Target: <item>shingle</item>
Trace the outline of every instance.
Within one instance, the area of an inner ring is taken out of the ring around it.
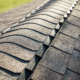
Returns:
[[[19,74],[15,74],[10,72],[5,71],[7,70],[1,70],[0,68],[0,80],[17,80],[18,76],[19,76]]]
[[[0,50],[1,52],[5,52],[6,53],[14,56],[21,59],[28,61],[32,59],[32,58],[35,54],[35,52],[33,51],[27,50],[29,49],[24,49],[24,48],[12,43],[1,43],[0,46]]]
[[[77,40],[75,47],[76,50],[80,51],[80,41]]]
[[[60,21],[58,19],[45,15],[38,15],[31,18],[33,19],[37,18],[37,20],[42,19],[46,20],[53,23],[58,23]],[[42,12],[43,12],[43,11],[42,10]]]
[[[50,4],[49,6],[55,7],[56,6],[60,7],[66,10],[67,10],[71,7],[69,6],[68,6],[61,4],[57,3],[53,5]]]
[[[23,36],[16,35],[14,36],[9,36],[1,38],[0,39],[0,45],[2,43],[6,43],[4,42],[8,43],[11,42],[9,43],[13,43],[24,47],[32,50],[38,50],[42,43],[38,42]]]
[[[80,5],[80,1],[78,1],[79,6]]]
[[[0,67],[2,67],[15,73],[21,73],[24,68],[26,67],[27,63],[23,63],[5,54],[0,52]],[[15,64],[16,64],[16,65],[15,66]],[[22,65],[23,65],[23,66],[22,67]]]
[[[80,75],[69,70],[67,70],[63,80],[80,80]]]
[[[41,42],[43,42],[47,37],[47,35],[44,35],[40,33],[36,32],[32,30],[26,29],[19,29],[21,30],[16,30],[5,34],[0,36],[1,37],[3,37],[11,35],[11,36],[14,35],[21,35],[31,38],[35,40],[37,40]]]
[[[50,34],[52,30],[47,28],[46,27],[35,24],[25,24],[21,23],[24,25],[19,25],[10,29],[9,31],[11,31],[19,29],[31,29],[42,33],[48,35]],[[56,25],[55,24],[55,26],[56,26]]]
[[[33,80],[61,80],[62,79],[62,75],[59,74],[48,69],[47,68],[40,65],[36,68],[36,69],[32,77]]]
[[[52,5],[57,4],[61,4],[67,6],[71,6],[71,4],[67,3],[68,1],[61,0],[63,1],[58,0],[57,2],[57,0],[53,2]]]
[[[75,9],[74,9],[72,13],[72,15],[78,17],[76,18],[80,18],[80,11]]]
[[[54,28],[56,24],[51,23],[47,21],[40,19],[34,19],[30,20],[26,22],[24,22],[24,24],[27,23],[25,24],[32,23],[33,23],[41,25],[46,27],[49,28],[53,29]]]
[[[80,21],[79,23],[80,19],[71,15],[68,19],[67,21],[70,23],[74,24],[75,26],[79,26],[80,28]]]
[[[64,74],[67,66],[68,64],[67,65],[70,55],[67,54],[63,52],[58,50],[51,47],[50,47],[44,55],[40,63],[42,65],[50,69],[60,73]]]
[[[69,65],[68,68],[80,74],[80,52],[79,52],[75,50],[74,51],[70,59]]]
[[[80,43],[80,36],[79,34],[78,40]]]
[[[66,22],[63,27],[61,31],[61,32],[70,36],[78,39],[80,32],[80,28],[75,26],[71,24]]]
[[[77,41],[73,38],[67,36],[60,33],[56,38],[55,41],[53,41],[51,45],[52,45],[68,53],[72,54],[72,52],[75,46]]]
[[[75,9],[80,10],[80,5],[77,4],[75,8]]]
[[[64,1],[66,0],[61,0],[67,3],[72,4],[74,2],[69,0]]]
[[[37,14],[44,14],[49,15],[56,18],[61,19],[63,17],[60,15],[52,12],[46,11],[45,12],[41,12]],[[50,7],[49,6],[49,8],[50,8]]]
[[[47,8],[53,9],[57,9],[64,12],[67,12],[67,10],[63,8],[56,6],[52,6],[54,7],[49,7]]]
[[[43,11],[53,11],[51,12],[57,13],[63,15],[65,14],[65,12],[55,9],[50,9],[46,7]]]

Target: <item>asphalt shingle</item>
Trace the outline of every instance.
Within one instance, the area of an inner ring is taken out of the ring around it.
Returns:
[[[71,23],[76,26],[80,27],[80,21],[79,23],[80,19],[76,17],[71,15],[68,19],[67,21],[70,23]]]
[[[43,12],[38,13],[41,14],[49,15],[58,19],[61,19],[63,17],[61,15],[54,13],[47,11]],[[50,7],[49,6],[49,8],[50,8]]]
[[[37,40],[41,42],[45,41],[45,40],[47,37],[48,36],[34,31],[33,30],[25,29],[19,29],[21,30],[17,30],[10,32],[9,32],[1,36],[0,37],[4,37],[12,35],[21,35],[31,38],[35,40]]]
[[[24,68],[26,67],[27,63],[23,63],[5,54],[1,52],[0,53],[0,67],[2,67],[15,73],[21,73]],[[16,65],[15,66],[15,64],[16,64]],[[23,66],[22,67],[22,65],[23,65]],[[21,66],[21,67],[20,68],[20,66]]]
[[[68,70],[67,70],[63,80],[80,80],[80,75],[72,71]]]
[[[61,31],[61,32],[70,36],[78,39],[80,32],[80,28],[75,26],[71,24],[66,22],[63,27]]]
[[[80,74],[80,52],[75,50],[74,49],[72,56],[71,56],[68,68]]]
[[[40,65],[39,65],[35,71],[32,77],[33,80],[54,80],[52,79],[57,80],[61,80],[62,79],[62,75],[59,74],[55,72],[48,69],[47,68]]]
[[[67,65],[70,55],[67,54],[54,48],[50,47],[46,52],[44,55],[44,56],[41,61],[40,64],[50,69],[60,73],[63,74],[64,74],[66,69]]]
[[[55,9],[50,9],[46,7],[43,11],[50,11],[56,13],[63,15],[64,15],[65,12]]]
[[[55,40],[56,41],[53,41],[51,45],[56,47],[70,54],[72,54],[72,52],[75,46],[77,41],[75,40],[77,39],[74,39],[61,33],[60,33]]]
[[[80,18],[80,11],[75,9],[74,9],[72,13],[72,15],[77,17]],[[76,13],[77,13],[77,14],[76,15]]]

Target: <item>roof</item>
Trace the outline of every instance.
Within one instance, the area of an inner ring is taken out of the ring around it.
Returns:
[[[74,2],[76,0],[54,0],[50,0],[42,7],[40,7],[40,9],[36,11],[36,13],[32,15],[27,19],[25,19],[17,24],[16,26],[10,27],[10,29],[5,32],[5,31],[2,32],[0,38],[0,79],[3,80],[29,80],[63,80],[79,80],[80,78],[80,54],[79,56],[80,52],[80,29],[79,25],[80,9],[79,10],[80,4],[78,1]]]

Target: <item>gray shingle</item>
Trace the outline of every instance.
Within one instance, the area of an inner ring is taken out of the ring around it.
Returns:
[[[62,79],[62,75],[59,74],[48,69],[40,65],[36,68],[36,69],[32,77],[33,80],[61,80]]]
[[[80,52],[79,52],[75,50],[74,51],[70,59],[69,65],[68,68],[80,74]]]
[[[46,7],[43,11],[53,11],[51,12],[57,13],[63,15],[65,14],[65,12],[55,9],[50,9]]]
[[[80,10],[80,5],[76,4],[78,5],[75,7],[75,9]]]
[[[67,70],[63,80],[80,80],[80,75],[73,72],[69,70]]]
[[[13,36],[9,36],[2,38],[0,38],[0,45],[2,43],[6,43],[4,42],[9,43],[10,42],[11,43],[23,46],[23,47],[33,50],[38,50],[42,43],[37,42],[24,36],[21,36],[15,35]]]
[[[80,1],[78,1],[79,6],[80,5]]]
[[[17,80],[17,79],[19,75],[20,74],[14,74],[10,72],[5,71],[7,70],[1,70],[0,68],[0,80]]]
[[[21,30],[16,30],[5,34],[1,36],[0,37],[3,37],[11,35],[21,35],[34,39],[39,41],[42,42],[47,38],[47,35],[44,35],[39,33],[32,30],[26,29],[19,29]]]
[[[60,15],[52,12],[46,11],[45,12],[41,12],[38,14],[44,14],[49,15],[56,18],[61,19],[63,17]],[[49,8],[51,9],[50,6]],[[53,6],[53,8],[54,8],[54,7]]]
[[[31,29],[42,33],[48,35],[50,34],[52,30],[47,28],[46,27],[35,24],[25,24],[21,23],[24,25],[19,25],[10,29],[9,31],[11,31],[19,29]],[[55,24],[54,28],[56,26]]]
[[[53,9],[57,9],[64,12],[67,12],[67,10],[63,8],[56,6],[52,6],[54,7],[49,7],[47,8]]]
[[[75,47],[76,50],[80,51],[80,41],[77,40]]]
[[[67,3],[69,1],[65,0],[67,1],[63,0],[60,0],[62,1],[58,0],[57,2],[57,0],[53,2],[52,5],[57,4],[61,4],[67,6],[71,6],[71,4]]]
[[[67,63],[69,59],[70,55],[67,54],[63,52],[58,50],[51,47],[46,51],[46,54],[45,52],[44,56],[41,61],[40,64],[50,69],[60,73],[64,74],[67,66]]]
[[[21,73],[24,68],[26,67],[27,63],[23,63],[5,54],[1,52],[0,53],[0,67],[2,67],[15,73]],[[16,65],[15,66],[15,64],[16,64]],[[22,65],[23,65],[23,66],[22,67]]]
[[[32,58],[35,54],[35,52],[33,51],[27,50],[29,49],[24,49],[24,48],[17,45],[13,43],[1,43],[0,46],[1,47],[0,50],[1,52],[5,52],[18,58],[28,61],[32,59]]]
[[[75,46],[77,41],[76,40],[72,38],[67,36],[60,33],[55,40],[56,41],[53,41],[51,45],[52,45],[68,53],[72,54],[72,52]]]
[[[69,23],[65,23],[61,31],[61,32],[70,36],[78,39],[80,32],[80,28],[73,25]]]
[[[45,15],[38,15],[31,18],[33,19],[37,18],[37,21],[39,19],[43,19],[53,23],[58,23],[60,21],[58,19]],[[42,10],[42,12],[43,12],[43,11]]]
[[[76,17],[71,15],[68,19],[67,22],[68,20],[68,22],[80,27],[80,21],[79,23],[80,19]]]
[[[49,28],[53,29],[54,28],[56,24],[51,23],[47,21],[40,19],[34,19],[30,20],[26,22],[24,22],[24,24],[27,23],[28,24],[29,23],[33,23],[41,25],[46,27]]]
[[[80,11],[75,9],[74,9],[72,13],[72,15],[77,17],[80,18]]]
[[[70,6],[66,6],[64,3],[64,5],[62,4],[56,3],[53,5],[50,4],[49,6],[53,6],[51,7],[57,6],[62,8],[66,10],[70,8]]]

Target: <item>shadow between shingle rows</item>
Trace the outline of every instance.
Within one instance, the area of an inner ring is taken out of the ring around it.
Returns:
[[[48,45],[49,45],[49,44],[48,43]]]
[[[54,2],[54,1],[53,0],[53,2]]]

